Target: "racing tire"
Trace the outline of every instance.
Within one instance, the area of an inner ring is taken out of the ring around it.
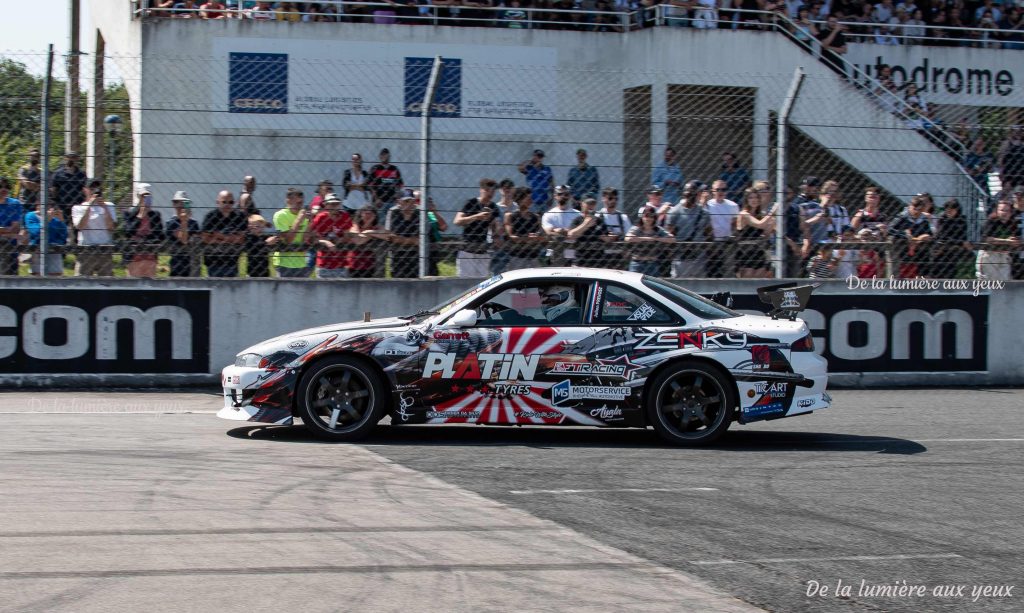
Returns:
[[[331,356],[315,362],[303,375],[296,390],[296,412],[310,432],[320,439],[337,442],[349,442],[364,439],[384,416],[385,390],[379,376],[359,359],[346,356]]]
[[[696,361],[683,361],[669,366],[655,377],[650,387],[647,404],[647,418],[661,438],[672,444],[682,446],[697,446],[709,444],[721,437],[731,424],[737,401],[735,386],[715,367]]]

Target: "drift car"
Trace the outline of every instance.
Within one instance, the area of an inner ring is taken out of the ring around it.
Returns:
[[[225,405],[218,415],[230,420],[290,425],[297,416],[316,437],[336,441],[355,441],[367,435],[386,414],[393,425],[464,423],[515,425],[576,425],[653,428],[667,441],[680,445],[709,443],[722,435],[734,420],[743,423],[793,416],[829,407],[826,360],[815,353],[808,327],[794,315],[806,306],[812,287],[772,286],[758,291],[774,308],[770,316],[746,315],[661,279],[635,273],[600,269],[526,269],[494,276],[435,308],[408,316],[331,325],[287,334],[246,349],[222,373]]]

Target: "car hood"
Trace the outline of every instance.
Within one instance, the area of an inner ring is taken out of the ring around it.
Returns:
[[[380,330],[391,330],[410,326],[410,320],[395,317],[374,319],[367,321],[353,321],[332,324],[295,331],[264,341],[243,350],[238,354],[253,353],[265,355],[288,348],[293,349],[301,349],[315,345],[328,335],[341,333]],[[288,347],[292,343],[303,343],[302,347]]]

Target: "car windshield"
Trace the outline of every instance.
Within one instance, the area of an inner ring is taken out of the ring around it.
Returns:
[[[706,319],[717,319],[739,317],[740,313],[705,298],[691,291],[684,289],[673,283],[644,275],[642,282],[648,287],[692,313]]]
[[[496,275],[470,288],[453,298],[445,301],[417,315],[426,314],[425,316],[430,316],[440,314],[445,314],[453,308],[457,304],[502,280],[502,275]]]

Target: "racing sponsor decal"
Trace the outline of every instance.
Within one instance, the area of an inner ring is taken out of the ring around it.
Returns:
[[[433,340],[456,341],[466,341],[470,340],[470,333],[466,331],[435,331],[432,335]]]
[[[636,336],[641,339],[634,348],[638,350],[668,350],[693,348],[697,350],[734,349],[741,349],[747,346],[747,337],[746,333],[711,330],[699,331],[691,330],[685,331],[663,332],[659,333],[646,331],[636,332]]]
[[[588,318],[584,321],[592,321],[598,319],[600,316],[600,302],[604,292],[604,288],[603,284],[597,284],[592,296],[591,302],[589,306]]]
[[[608,400],[621,402],[630,395],[631,388],[624,386],[578,385],[573,385],[571,381],[567,379],[551,387],[551,400],[556,405],[576,400]]]
[[[631,381],[636,371],[642,367],[630,361],[629,356],[624,354],[615,358],[604,359],[599,358],[594,362],[572,362],[562,361],[554,363],[552,369],[545,374],[572,376],[585,376],[616,377]]]
[[[562,414],[555,411],[531,411],[526,410],[522,411],[515,411],[513,415],[517,418],[536,419],[557,419],[562,417]]]
[[[648,303],[645,302],[637,308],[627,319],[627,321],[646,321],[656,314],[656,309]]]
[[[489,353],[469,354],[461,358],[453,353],[428,352],[422,374],[423,378],[463,379],[478,380],[495,378],[505,380],[534,380],[541,355],[525,355],[501,353]]]
[[[798,408],[806,408],[813,405],[815,403],[814,399],[806,398],[798,401]]]
[[[291,342],[286,345],[290,349],[301,349],[306,347],[310,344],[307,340],[303,339],[299,339]]]
[[[782,402],[768,402],[770,403],[760,404],[743,408],[743,414],[746,422],[756,419],[764,418],[775,415],[783,414],[786,411]]]
[[[431,410],[426,412],[426,417],[429,419],[451,419],[455,418],[462,419],[479,419],[482,414],[478,411],[463,411],[451,410],[441,411]]]
[[[622,414],[622,409],[618,407],[611,408],[604,406],[600,408],[592,409],[589,413],[591,417],[609,421],[619,420],[623,419]]]
[[[409,413],[409,409],[415,404],[414,398],[404,392],[399,395],[399,407],[395,414],[401,419],[402,422],[407,422],[412,415]]]
[[[792,290],[785,290],[783,293],[783,297],[779,307],[781,309],[792,309],[799,310],[801,305],[796,292]]]
[[[531,388],[529,385],[519,384],[493,384],[490,388],[490,392],[497,396],[506,397],[510,396],[531,395]]]
[[[788,390],[788,382],[775,381],[777,382],[758,382],[754,383],[754,391],[758,394],[764,395],[771,398],[781,398],[785,397]]]
[[[756,370],[765,369],[769,369],[771,364],[771,355],[770,348],[766,345],[753,345],[750,347],[751,355],[751,368]]]

